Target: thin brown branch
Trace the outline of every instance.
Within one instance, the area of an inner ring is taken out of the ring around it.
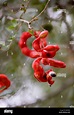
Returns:
[[[12,17],[8,16],[7,19],[11,20],[15,19],[17,21],[23,22],[27,24],[29,29],[31,29],[32,28],[29,23],[29,21],[22,19],[16,19]]]
[[[29,22],[30,24],[34,21],[38,19],[38,17],[42,15],[42,14],[46,9],[50,1],[51,0],[48,0],[44,8],[41,12],[39,12],[41,13],[36,16]]]
[[[41,12],[39,12],[41,13],[36,16],[30,21],[25,20],[20,18],[21,19],[15,19],[16,21],[20,21],[26,23],[27,23],[29,29],[32,29],[31,24],[33,21],[37,20],[40,15],[45,11],[50,1],[51,0],[48,0],[44,8]],[[12,20],[15,18],[8,16],[7,19]],[[27,8],[29,4],[31,0],[29,0],[27,4]],[[21,14],[21,16],[22,16],[22,15]]]
[[[23,9],[23,12],[20,16],[21,19],[23,15],[26,11],[28,7],[31,0],[28,0],[27,5],[24,7],[25,11]]]

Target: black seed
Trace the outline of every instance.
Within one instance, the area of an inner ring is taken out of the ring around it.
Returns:
[[[53,77],[56,77],[56,74],[55,73],[51,73],[52,78]]]
[[[48,56],[46,57],[50,57],[50,54],[49,53],[45,54]]]

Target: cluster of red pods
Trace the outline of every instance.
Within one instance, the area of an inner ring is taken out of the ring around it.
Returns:
[[[60,49],[58,45],[48,45],[47,42],[48,31],[46,30],[43,31],[34,31],[34,33],[32,34],[29,32],[23,32],[20,38],[19,42],[19,46],[21,50],[22,53],[27,56],[32,58],[36,58],[35,59],[32,64],[32,67],[34,71],[34,76],[38,81],[43,82],[49,82],[47,83],[51,85],[50,86],[54,83],[54,80],[51,78],[56,77],[56,74],[52,69],[45,71],[41,64],[46,65],[47,65],[59,68],[65,68],[66,66],[66,64],[64,62],[53,59],[53,58],[56,54],[56,52]],[[32,35],[33,37],[34,35],[35,39],[32,43],[32,45],[33,49],[30,49],[27,45],[27,41],[30,37],[31,38]]]
[[[42,63],[44,65],[48,65],[59,68],[65,68],[66,66],[66,64],[64,62],[53,59],[53,58],[56,54],[56,52],[60,49],[58,45],[48,45],[47,42],[48,31],[46,30],[42,31],[34,31],[34,34],[32,34],[29,32],[23,32],[20,38],[19,42],[19,46],[23,54],[29,57],[34,58],[35,58],[35,59],[32,64],[32,68],[34,69],[34,76],[38,81],[43,82],[48,82],[50,85],[51,86],[54,82],[55,81],[51,78],[56,77],[56,73],[51,69],[50,69],[46,71],[44,69],[40,64]],[[0,74],[0,93],[7,89],[11,84],[10,80],[8,78],[5,74]],[[35,39],[32,43],[32,45],[33,49],[29,49],[29,47],[27,45],[27,39],[31,38],[32,35],[33,37],[34,35]]]

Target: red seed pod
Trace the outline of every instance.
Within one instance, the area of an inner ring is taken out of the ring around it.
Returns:
[[[47,82],[47,79],[46,79],[46,74],[43,74],[43,72],[39,72],[38,70],[37,72],[34,72],[34,76],[39,82]],[[43,71],[40,69],[40,71]],[[42,73],[42,74],[41,73]]]
[[[32,64],[32,69],[33,67],[34,71],[39,71],[40,67],[41,69],[40,62],[42,58],[43,57],[39,57],[35,59]]]
[[[38,57],[38,58],[34,60],[32,64],[32,68],[34,69],[34,76],[38,81],[42,82],[46,82],[47,81],[43,67],[40,65],[40,60],[41,62],[42,57]]]
[[[40,49],[42,49],[47,46],[47,42],[46,38],[42,38],[41,40],[40,38]]]
[[[40,57],[41,53],[34,51],[36,50],[31,50],[27,47],[22,48],[21,50],[23,54],[32,58],[35,58]]]
[[[32,35],[28,32],[23,32],[21,36],[19,41],[19,45],[23,54],[32,58],[35,58],[40,56],[40,55],[37,51],[33,50],[30,50],[27,45],[26,43],[28,38],[29,39]]]
[[[11,83],[7,76],[3,74],[0,74],[0,93],[7,89],[11,84]]]
[[[50,86],[54,84],[55,81],[53,80],[50,81],[48,78],[48,84],[49,82]]]
[[[26,47],[26,43],[27,39],[31,37],[32,35],[28,32],[23,32],[20,38],[19,43],[20,48]]]
[[[48,32],[47,30],[43,31],[40,33],[39,31],[39,36],[37,35],[38,38],[33,41],[32,45],[35,50],[39,52],[43,50],[50,51],[54,51],[55,52],[59,50],[60,49],[58,45],[47,45],[46,36],[47,38]]]
[[[49,62],[50,66],[53,66],[59,68],[65,68],[66,66],[66,64],[64,62],[52,59],[50,59]]]
[[[49,31],[45,30],[43,31],[39,34],[39,38],[46,38],[48,34],[48,32]]]
[[[57,45],[46,45],[48,46],[44,47],[44,50],[51,51],[57,51],[61,48]]]
[[[53,59],[49,58],[42,58],[41,62],[45,65],[48,65],[59,68],[65,68],[66,66],[66,64],[64,62]]]
[[[40,33],[38,39],[39,37],[40,42],[39,43],[40,49],[43,49],[47,44],[47,40],[46,40],[48,33],[48,32],[49,31],[45,30]]]
[[[35,30],[34,35],[37,39],[34,40],[32,44],[33,48],[37,51],[39,51],[47,45],[46,36],[47,38],[48,32],[49,31],[45,30],[41,32],[40,31],[36,31]]]
[[[36,38],[38,39],[35,39],[32,43],[33,48],[37,51],[40,51],[41,50],[40,45],[40,38]]]
[[[35,39],[32,43],[33,48],[38,52],[42,51],[43,49],[47,44],[46,38],[40,39],[41,38],[36,38],[38,39]]]

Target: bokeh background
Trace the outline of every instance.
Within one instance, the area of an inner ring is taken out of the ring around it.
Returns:
[[[0,107],[26,107],[24,108],[35,107],[74,107],[74,1],[72,0],[50,0],[48,6],[45,11],[40,15],[36,21],[32,22],[31,27],[35,30],[43,30],[43,28],[49,31],[49,34],[47,39],[49,44],[57,44],[60,46],[60,50],[59,50],[54,58],[58,60],[64,61],[66,64],[66,68],[59,68],[51,67],[47,66],[46,68],[51,68],[57,73],[57,77],[53,79],[55,79],[55,83],[51,87],[45,82],[46,83],[39,82],[34,78],[33,74],[32,63],[34,59],[29,58],[22,54],[18,45],[18,42],[23,31],[28,31],[28,27],[27,24],[19,21],[18,22],[14,19],[17,19],[22,18],[29,21],[41,12],[44,8],[47,2],[47,0],[0,0],[0,73],[2,73],[6,74],[11,81],[11,86],[6,90],[4,92],[0,93]],[[29,48],[32,48],[32,42],[35,38],[33,36],[32,38],[28,40],[27,44],[28,44]],[[15,18],[11,21],[9,17]]]

